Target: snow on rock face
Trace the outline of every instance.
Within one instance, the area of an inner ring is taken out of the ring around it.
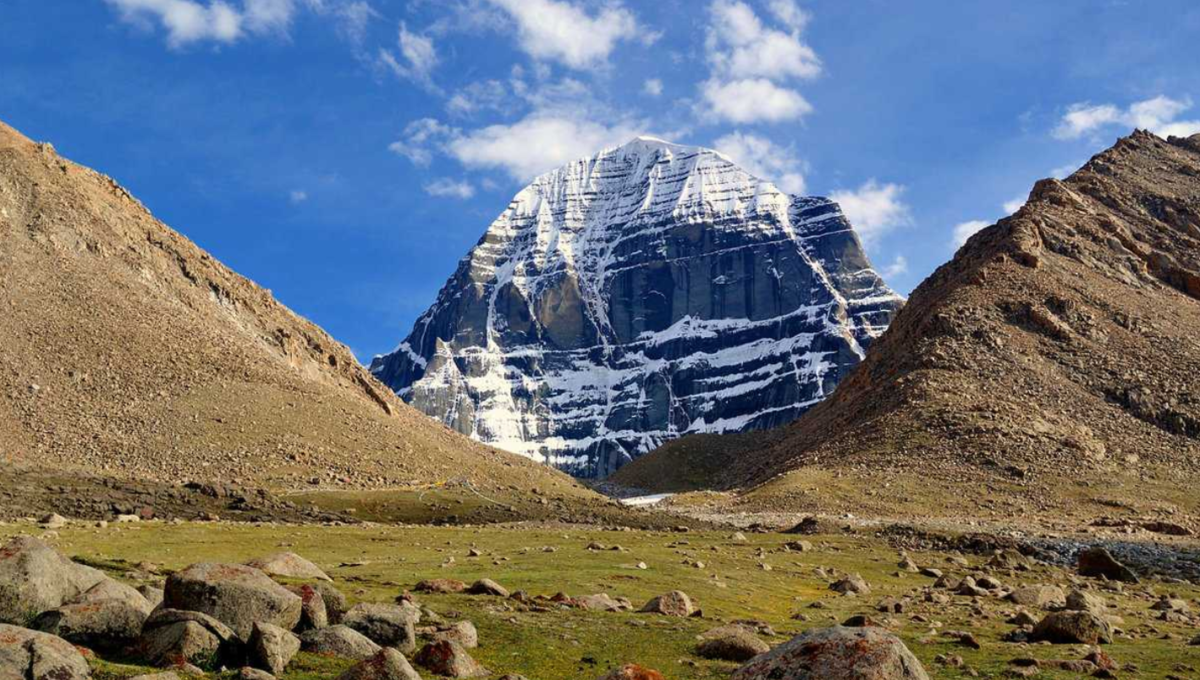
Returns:
[[[468,255],[405,340],[393,353],[375,358],[370,370],[414,407],[479,440],[551,464],[580,476],[601,477],[669,439],[692,433],[722,433],[768,428],[788,422],[831,393],[840,379],[862,358],[866,346],[883,331],[904,301],[877,276],[840,208],[828,199],[792,197],[746,173],[716,151],[641,138],[539,177],[516,196]]]

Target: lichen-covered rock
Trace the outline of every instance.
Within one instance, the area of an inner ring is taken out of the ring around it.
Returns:
[[[867,581],[860,575],[855,573],[847,576],[831,584],[830,589],[836,592],[844,594],[869,594],[871,589]]]
[[[351,608],[343,618],[343,624],[361,633],[379,645],[395,647],[406,654],[415,651],[415,625],[420,619],[420,609],[406,602],[398,604],[360,603]]]
[[[691,597],[681,591],[672,591],[663,595],[657,596],[648,601],[639,611],[643,613],[655,613],[670,616],[687,617],[692,615],[697,611]]]
[[[702,658],[744,662],[770,650],[770,646],[754,635],[744,630],[736,629],[731,629],[717,634],[706,634],[697,647],[697,654]]]
[[[1045,609],[1064,606],[1066,602],[1066,596],[1062,588],[1054,585],[1035,585],[1018,588],[1009,593],[1008,599],[1018,605]]]
[[[370,658],[382,648],[366,636],[347,626],[339,624],[307,632],[301,636],[302,649],[307,652],[320,655],[331,656],[361,661]]]
[[[318,589],[308,584],[288,586],[289,590],[299,596],[302,602],[301,617],[297,630],[303,631],[326,627],[329,623],[328,611],[322,594]]]
[[[418,582],[414,588],[415,592],[439,593],[443,594],[456,593],[461,593],[467,589],[467,583],[456,579],[429,579]]]
[[[810,630],[760,656],[754,658],[733,673],[732,680],[928,680],[928,675],[921,664],[899,638],[884,630],[872,627],[849,628],[837,627]]]
[[[139,637],[149,612],[125,600],[110,598],[70,604],[43,613],[34,620],[31,627],[60,637],[74,644],[102,650],[118,649],[133,642]]]
[[[351,667],[339,676],[338,680],[421,680],[420,676],[410,664],[404,655],[394,648],[385,648],[373,656]]]
[[[660,672],[634,664],[626,664],[600,677],[598,680],[666,680]]]
[[[330,577],[316,565],[310,561],[293,552],[282,552],[248,561],[246,565],[258,569],[271,576],[301,579],[317,579],[325,581],[333,581]]]
[[[469,594],[476,595],[490,595],[502,597],[508,597],[510,593],[508,590],[493,580],[486,578],[477,580],[465,591]]]
[[[1092,612],[1067,610],[1049,614],[1036,625],[1030,635],[1031,641],[1046,641],[1059,644],[1079,643],[1092,645],[1112,642],[1112,627],[1104,618]]]
[[[167,609],[158,609],[146,620],[136,645],[137,655],[151,665],[163,667],[194,663],[207,663],[228,653],[237,640],[236,635],[232,629],[209,615],[198,612]]]
[[[471,621],[460,621],[453,624],[447,624],[425,628],[419,631],[420,637],[427,641],[453,640],[469,650],[479,646],[478,631]]]
[[[6,624],[0,624],[0,678],[7,680],[82,680],[91,677],[90,668],[86,660],[75,647],[68,642],[53,635]]]
[[[325,607],[329,625],[335,625],[340,624],[347,609],[347,602],[343,593],[331,584],[326,582],[318,582],[310,585],[321,595]]]
[[[210,615],[229,626],[243,640],[248,640],[254,624],[260,622],[273,624],[291,631],[300,621],[302,606],[301,598],[275,582],[260,570],[243,565],[211,563],[198,563],[174,574],[167,579],[164,595],[164,606],[168,608],[202,612]]]
[[[276,676],[281,676],[289,663],[299,651],[301,646],[300,639],[291,632],[268,623],[255,623],[248,644],[248,655],[252,666],[267,671]]]
[[[481,665],[458,643],[450,640],[439,640],[425,645],[415,657],[415,662],[438,675],[454,678],[472,678],[485,676],[490,674],[488,670]]]
[[[72,601],[97,584],[110,579],[98,570],[75,563],[41,540],[27,536],[16,536],[0,548],[0,623],[25,625],[37,615]]]

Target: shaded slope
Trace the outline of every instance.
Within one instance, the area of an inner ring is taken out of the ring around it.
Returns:
[[[36,144],[0,123],[0,447],[0,456],[18,464],[150,480],[216,479],[289,488],[301,486],[368,487],[469,479],[482,489],[500,485],[573,487],[568,479],[515,456],[481,446],[433,422],[399,401],[356,362],[349,350],[275,300],[268,291],[234,273],[156,219],[112,179],[59,157],[48,144]]]
[[[974,236],[950,261],[922,283],[862,364],[841,384],[833,396],[750,454],[735,456],[715,484],[726,487],[755,487],[745,499],[768,507],[812,507],[823,494],[837,495],[844,508],[854,497],[889,508],[933,497],[943,510],[957,504],[990,504],[1013,511],[1096,501],[1105,495],[1144,500],[1176,498],[1171,490],[1193,489],[1200,457],[1200,181],[1200,138],[1164,140],[1140,131],[1095,158],[1066,181],[1039,181],[1023,210]]]

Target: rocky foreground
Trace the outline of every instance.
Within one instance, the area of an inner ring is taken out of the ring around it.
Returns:
[[[196,676],[370,679],[436,677],[813,679],[967,677],[1195,677],[1200,661],[1200,590],[1192,583],[1125,565],[1102,547],[1076,550],[1068,567],[1055,552],[1024,545],[1010,547],[976,536],[948,537],[943,544],[895,530],[867,533],[810,521],[784,532],[762,530],[733,533],[610,531],[582,528],[287,527],[130,521],[106,526],[48,516],[40,527],[29,521],[1,527],[0,570],[0,678],[105,678]]]

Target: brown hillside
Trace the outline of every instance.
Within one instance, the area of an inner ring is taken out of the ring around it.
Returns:
[[[716,486],[751,488],[743,502],[767,508],[862,508],[949,512],[969,506],[990,506],[1000,511],[1086,506],[1098,514],[1119,505],[1194,508],[1200,460],[1200,136],[1167,141],[1139,131],[1096,157],[1066,181],[1039,181],[1022,211],[979,233],[919,287],[868,356],[827,401],[756,447],[723,445],[720,439],[677,442],[626,468],[615,482],[651,487],[654,457],[680,458],[677,446],[704,446],[726,454],[727,462]]]
[[[410,409],[370,376],[344,346],[276,301],[269,292],[233,272],[154,217],[112,179],[62,158],[48,144],[36,144],[0,123],[0,462],[149,480],[223,480],[277,487],[375,487],[467,479],[484,489],[501,486],[579,489],[566,477],[527,460],[474,443]]]

